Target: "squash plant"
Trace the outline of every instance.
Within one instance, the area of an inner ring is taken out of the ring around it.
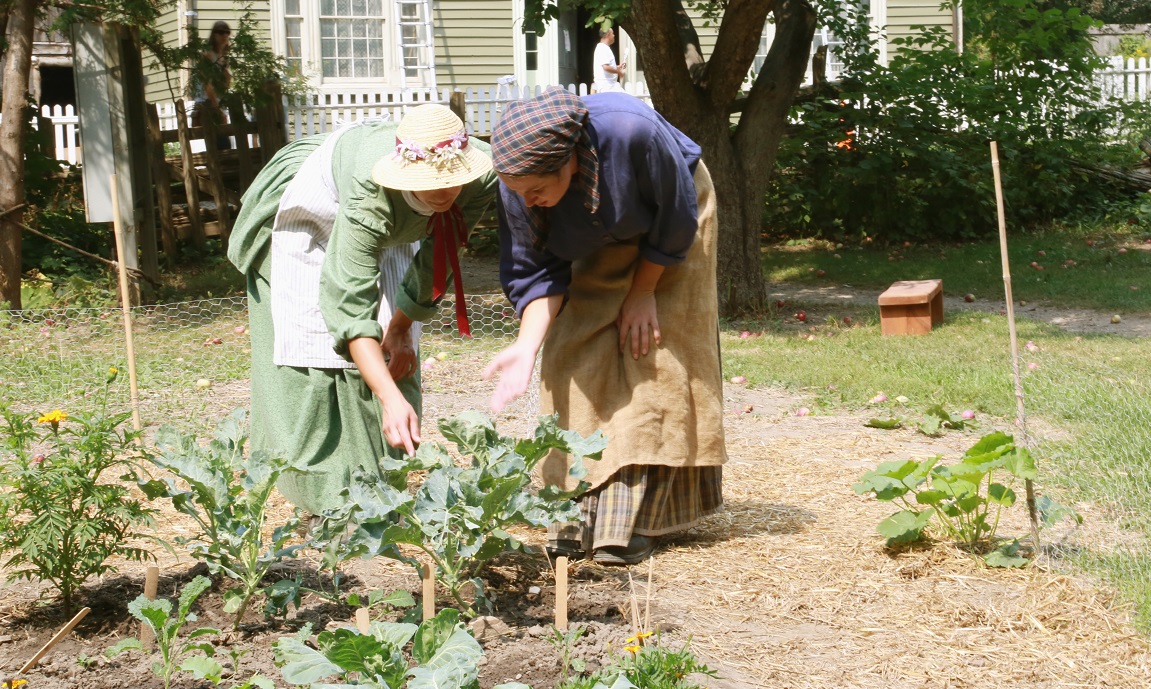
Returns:
[[[443,445],[424,442],[414,456],[380,461],[383,477],[358,472],[345,493],[353,507],[350,518],[358,525],[348,541],[348,551],[366,556],[383,555],[421,566],[419,562],[402,554],[396,546],[404,543],[420,549],[433,561],[435,576],[467,615],[475,616],[475,610],[462,594],[470,583],[474,588],[476,603],[488,604],[479,574],[488,561],[507,550],[524,550],[524,545],[505,530],[512,525],[546,527],[553,522],[579,520],[579,509],[573,499],[588,487],[581,479],[575,490],[565,491],[550,485],[536,492],[530,490],[532,471],[550,451],[557,450],[571,455],[570,475],[578,480],[587,475],[584,459],[599,459],[608,442],[598,430],[588,438],[559,427],[556,416],[542,417],[532,437],[520,440],[499,434],[491,420],[480,413],[466,412],[439,422],[439,429],[467,461],[467,466],[459,466]],[[395,488],[404,484],[409,471],[427,471],[423,484],[413,492]]]
[[[1035,462],[1028,450],[1015,444],[1012,436],[998,431],[984,436],[956,464],[942,465],[940,455],[920,461],[910,460],[885,462],[863,475],[852,489],[859,495],[870,493],[882,501],[900,503],[903,509],[880,522],[877,528],[890,545],[918,541],[929,526],[972,551],[995,542],[1002,510],[1016,503],[1017,496],[1012,487],[1017,480],[1035,479],[1037,475]],[[986,561],[993,566],[1023,566],[1028,560],[1017,555],[1019,548],[1017,541],[1000,546],[985,556]],[[1045,512],[1053,513],[1057,510],[1049,500]],[[1077,519],[1076,514],[1057,508]]]
[[[274,564],[294,555],[303,546],[287,544],[293,537],[300,520],[295,516],[273,530],[270,539],[265,537],[268,503],[279,477],[286,472],[303,470],[278,455],[258,450],[245,456],[246,434],[246,411],[238,409],[222,421],[213,440],[206,447],[198,444],[195,437],[164,426],[156,434],[157,455],[151,459],[156,465],[173,473],[187,488],[172,479],[142,481],[140,487],[150,497],[168,497],[176,509],[192,518],[201,529],[193,537],[180,539],[195,557],[206,562],[212,574],[222,573],[239,584],[224,594],[226,612],[235,614],[234,628],[238,628],[252,599],[260,592],[274,600],[275,587],[261,587],[262,580]]]

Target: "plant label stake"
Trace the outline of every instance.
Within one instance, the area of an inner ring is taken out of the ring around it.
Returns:
[[[422,611],[424,620],[432,619],[435,615],[435,583],[431,564],[425,564],[422,569],[421,573],[422,587]]]
[[[556,558],[555,567],[556,585],[555,604],[556,608],[555,617],[555,625],[557,629],[567,632],[568,626],[568,556],[561,555]]]
[[[157,594],[159,569],[158,566],[149,566],[146,571],[143,595],[150,600],[155,600]],[[146,624],[142,624],[139,636],[142,645],[146,650],[151,650],[154,639],[154,633],[151,627]]]
[[[370,616],[368,608],[358,608],[355,612],[355,622],[357,629],[360,633],[365,635],[369,633],[370,629]]]
[[[117,187],[117,175],[113,174],[110,179],[111,194],[113,209],[113,226],[116,247],[120,297],[122,306],[127,359],[130,387],[130,398],[134,431],[142,431],[142,426],[139,409],[139,399],[131,311],[131,302],[128,279]],[[138,435],[136,444],[143,445],[143,439]]]
[[[20,670],[20,674],[25,674],[35,667],[38,662],[76,626],[83,620],[90,611],[90,607],[84,607],[33,656]]]
[[[1004,204],[997,142],[993,140],[990,144],[997,210],[1003,280],[1004,280],[1011,355],[1011,359],[1017,410],[1016,425],[1022,437],[1022,443],[1025,448],[1030,449],[1031,443],[1027,431],[1017,332],[1014,314],[1014,305],[1008,253]],[[1031,534],[1036,557],[1040,556],[1040,546],[1037,509],[1033,481],[1025,478],[1026,501],[1029,515]]]

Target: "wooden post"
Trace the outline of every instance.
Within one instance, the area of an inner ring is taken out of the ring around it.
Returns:
[[[355,623],[358,631],[362,634],[368,634],[370,630],[370,614],[368,608],[358,608],[355,612]]]
[[[468,121],[465,92],[460,91],[455,91],[450,94],[449,101],[449,106],[453,113],[457,115],[465,125],[465,129],[468,129],[467,125]]]
[[[555,617],[555,627],[562,631],[567,631],[568,627],[568,556],[561,555],[556,558],[555,565],[556,585],[555,604],[556,608]]]
[[[110,184],[112,194],[114,235],[117,253],[117,262],[126,346],[126,351],[130,385],[130,397],[132,412],[133,428],[138,432],[143,430],[139,410],[139,403],[131,312],[131,302],[129,288],[119,203],[117,176],[112,174]],[[137,444],[142,445],[143,439],[137,436]]]
[[[189,235],[197,248],[204,249],[206,242],[206,237],[202,220],[200,214],[198,183],[191,149],[186,112],[183,100],[177,99],[175,103],[178,133],[181,152],[181,164],[190,226]]]
[[[238,190],[241,195],[247,190],[254,178],[254,174],[248,137],[251,128],[244,112],[243,105],[237,102],[230,111],[238,158]]]
[[[433,576],[431,564],[424,564],[421,573],[422,587],[422,611],[424,620],[432,619],[435,615],[435,581]]]
[[[159,570],[158,566],[153,565],[147,567],[145,578],[143,594],[148,600],[155,600],[157,594]],[[145,623],[141,623],[141,628],[139,638],[145,649],[151,651],[154,640],[154,633],[151,627]]]
[[[148,125],[148,135],[151,152],[150,159],[161,225],[161,240],[164,253],[170,261],[175,261],[178,253],[177,237],[172,216],[172,204],[171,181],[168,173],[157,107],[154,103],[147,107]]]
[[[219,150],[217,145],[218,129],[216,118],[218,111],[212,110],[205,114],[203,118],[204,141],[206,150],[206,165],[217,210],[217,222],[220,229],[222,239],[226,241],[231,229],[228,195],[219,160]]]
[[[265,103],[256,107],[256,124],[258,133],[263,164],[267,164],[278,150],[285,145],[284,124],[283,97],[281,86],[277,80],[271,80],[264,86]]]
[[[1001,257],[1002,275],[1004,281],[1012,367],[1017,410],[1016,425],[1020,433],[1023,447],[1030,449],[1030,439],[1027,431],[1017,332],[1014,314],[1014,305],[1007,243],[1005,215],[997,141],[991,141],[990,145],[996,198]],[[1040,553],[1038,514],[1032,479],[1025,479],[1025,489],[1034,551],[1037,558]]]
[[[20,670],[20,674],[25,674],[35,667],[38,662],[57,644],[76,626],[82,621],[90,611],[90,608],[86,607],[82,609],[35,654]]]

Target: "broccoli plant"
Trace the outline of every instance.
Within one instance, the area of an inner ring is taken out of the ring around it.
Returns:
[[[345,493],[354,507],[351,517],[358,526],[347,542],[352,553],[389,556],[419,566],[418,561],[402,554],[396,545],[405,543],[420,549],[433,561],[436,578],[466,614],[474,617],[475,611],[462,594],[469,583],[474,587],[476,603],[487,604],[483,584],[477,575],[491,559],[508,550],[524,550],[524,545],[505,530],[512,525],[546,527],[553,522],[579,520],[579,508],[572,499],[588,488],[583,481],[571,492],[550,485],[537,492],[530,490],[532,469],[551,451],[557,450],[571,455],[570,476],[580,480],[587,474],[583,459],[598,459],[608,442],[598,430],[589,439],[558,427],[556,416],[543,417],[533,436],[522,440],[500,435],[489,418],[479,413],[467,412],[439,422],[440,431],[468,461],[468,466],[458,466],[444,446],[424,442],[414,456],[380,461],[387,479],[357,473]],[[411,471],[427,471],[425,480],[414,493],[396,488]]]
[[[307,641],[311,629],[306,628],[294,637],[282,637],[274,645],[276,661],[281,668],[284,681],[292,685],[319,689],[335,686],[325,678],[337,677],[341,682],[377,689],[478,689],[478,662],[484,655],[481,647],[460,622],[458,610],[446,609],[419,625],[404,623],[372,622],[367,635],[350,628],[321,631],[311,646]],[[408,655],[404,652],[410,641],[411,647]]]
[[[238,409],[221,423],[213,440],[205,447],[198,444],[195,437],[164,426],[156,434],[158,455],[152,459],[156,465],[176,475],[188,488],[183,488],[174,479],[156,480],[140,483],[148,497],[168,497],[176,509],[192,518],[201,529],[193,537],[180,539],[195,557],[206,562],[212,574],[221,573],[240,584],[225,593],[225,611],[235,614],[234,628],[238,628],[251,601],[257,594],[264,593],[273,601],[283,598],[273,586],[262,588],[262,581],[272,566],[285,558],[294,556],[300,545],[287,545],[300,521],[295,516],[273,530],[270,539],[265,537],[268,503],[279,477],[286,472],[303,470],[285,459],[269,452],[255,451],[245,457],[246,413]]]

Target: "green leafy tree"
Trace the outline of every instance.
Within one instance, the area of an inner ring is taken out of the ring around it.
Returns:
[[[755,0],[698,2],[691,0],[580,0],[571,4],[585,6],[602,19],[617,21],[636,43],[645,65],[645,75],[655,106],[670,122],[700,144],[715,186],[720,226],[718,254],[720,311],[724,316],[766,310],[766,290],[760,262],[763,203],[773,170],[777,149],[787,129],[787,119],[794,98],[804,78],[817,15],[805,0]],[[542,30],[542,20],[558,15],[558,0],[525,0],[525,30]],[[689,7],[700,11],[720,29],[711,55],[703,56],[699,37],[688,14]],[[775,27],[775,37],[765,61],[749,91],[743,84],[754,62],[763,30],[770,15]]]

